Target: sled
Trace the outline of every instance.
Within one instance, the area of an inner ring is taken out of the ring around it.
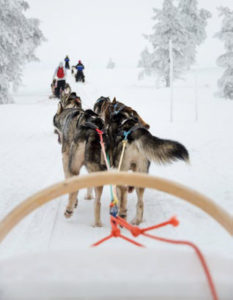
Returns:
[[[185,299],[206,300],[211,298],[202,270],[193,252],[171,246],[162,250],[135,248],[120,249],[104,248],[91,248],[84,250],[40,253],[21,256],[0,262],[0,291],[5,299],[14,299],[14,297],[31,298],[36,295],[40,295],[40,299],[54,298],[65,299],[72,297],[76,299],[153,299],[180,300]],[[85,188],[112,184],[117,185],[125,185],[155,189],[178,197],[201,209],[216,221],[232,236],[233,232],[233,217],[221,207],[205,196],[178,183],[165,179],[140,173],[134,173],[109,171],[93,173],[88,175],[73,177],[51,186],[39,192],[28,198],[11,211],[0,223],[0,243],[17,224],[30,213],[55,198],[68,193]],[[208,261],[212,270],[215,283],[221,299],[230,300],[233,293],[233,259],[209,254]]]

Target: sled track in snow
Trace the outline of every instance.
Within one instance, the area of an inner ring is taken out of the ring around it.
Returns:
[[[204,211],[217,221],[221,225],[233,236],[233,217],[221,207],[210,199],[203,195],[182,185],[169,180],[140,173],[117,172],[112,171],[110,172],[98,172],[82,176],[76,176],[53,185],[33,195],[25,200],[9,213],[0,223],[0,242],[4,239],[11,230],[25,217],[37,208],[62,195],[76,191],[84,188],[91,187],[102,186],[111,184],[120,185],[128,185],[138,187],[152,188],[173,195],[186,201],[198,207]]]

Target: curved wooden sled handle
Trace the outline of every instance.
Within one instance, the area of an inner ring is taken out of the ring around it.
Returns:
[[[26,216],[39,207],[59,196],[79,190],[84,188],[100,186],[112,184],[117,185],[128,185],[138,187],[150,188],[159,190],[178,197],[198,207],[214,218],[218,222],[233,236],[233,217],[222,208],[210,199],[199,193],[175,182],[165,179],[140,173],[133,173],[112,171],[108,172],[98,172],[83,176],[76,176],[53,185],[39,192],[28,198],[11,211],[0,223],[0,242],[4,239],[9,232]]]

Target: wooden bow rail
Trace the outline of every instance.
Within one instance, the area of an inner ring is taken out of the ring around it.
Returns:
[[[12,210],[0,223],[0,242],[4,239],[11,230],[24,218],[39,207],[56,198],[67,193],[71,193],[84,188],[115,184],[113,185],[128,185],[136,187],[152,188],[173,195],[186,201],[198,207],[204,211],[217,221],[231,235],[233,235],[233,217],[226,211],[210,199],[203,195],[182,185],[166,179],[162,179],[162,178],[140,173],[134,173],[110,171],[98,172],[83,176],[76,176],[53,185],[33,195],[25,200]]]

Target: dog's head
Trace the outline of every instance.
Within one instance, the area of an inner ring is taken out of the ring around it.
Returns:
[[[75,92],[70,93],[64,100],[63,103],[63,107],[64,109],[69,108],[82,108],[82,104],[81,99],[79,96],[77,96]]]
[[[63,93],[67,95],[71,94],[72,90],[71,92],[71,88],[69,84],[67,82],[65,85],[65,88],[63,92],[65,92]]]
[[[101,114],[105,109],[108,103],[110,103],[110,99],[109,97],[105,97],[101,96],[102,97],[99,97],[95,103],[93,108],[94,112],[98,114],[98,115],[102,115]]]
[[[91,109],[87,109],[86,111],[85,109],[84,115],[85,125],[87,122],[90,126],[90,124],[94,125],[91,127],[96,128],[97,128],[101,130],[104,129],[104,121],[100,118],[98,114],[97,114],[93,111]]]
[[[136,124],[140,124],[140,122],[138,118],[131,115],[128,111],[123,110],[116,114],[112,114],[111,117],[111,124],[116,128],[122,129],[123,127],[126,131],[127,128],[131,126],[135,126]]]
[[[106,134],[104,122],[96,113],[89,109],[87,110],[85,110],[82,119],[77,124],[77,128],[79,133],[82,132],[88,140],[91,140],[99,143],[100,139],[99,135],[98,130],[101,130],[103,132],[103,136],[105,144],[106,147],[108,145],[108,141],[106,137]]]
[[[141,124],[141,125],[147,129],[151,128],[150,127],[140,116],[135,110],[128,106],[116,100],[116,98],[114,98],[108,110],[109,111],[106,111],[105,117],[106,123],[111,124],[111,123],[113,120],[117,120],[120,122],[122,122],[124,118],[128,118],[127,119],[131,118],[135,120]]]
[[[61,99],[65,99],[66,98],[70,95],[71,91],[71,88],[69,84],[67,83],[66,82],[64,90],[62,90],[61,95]]]

